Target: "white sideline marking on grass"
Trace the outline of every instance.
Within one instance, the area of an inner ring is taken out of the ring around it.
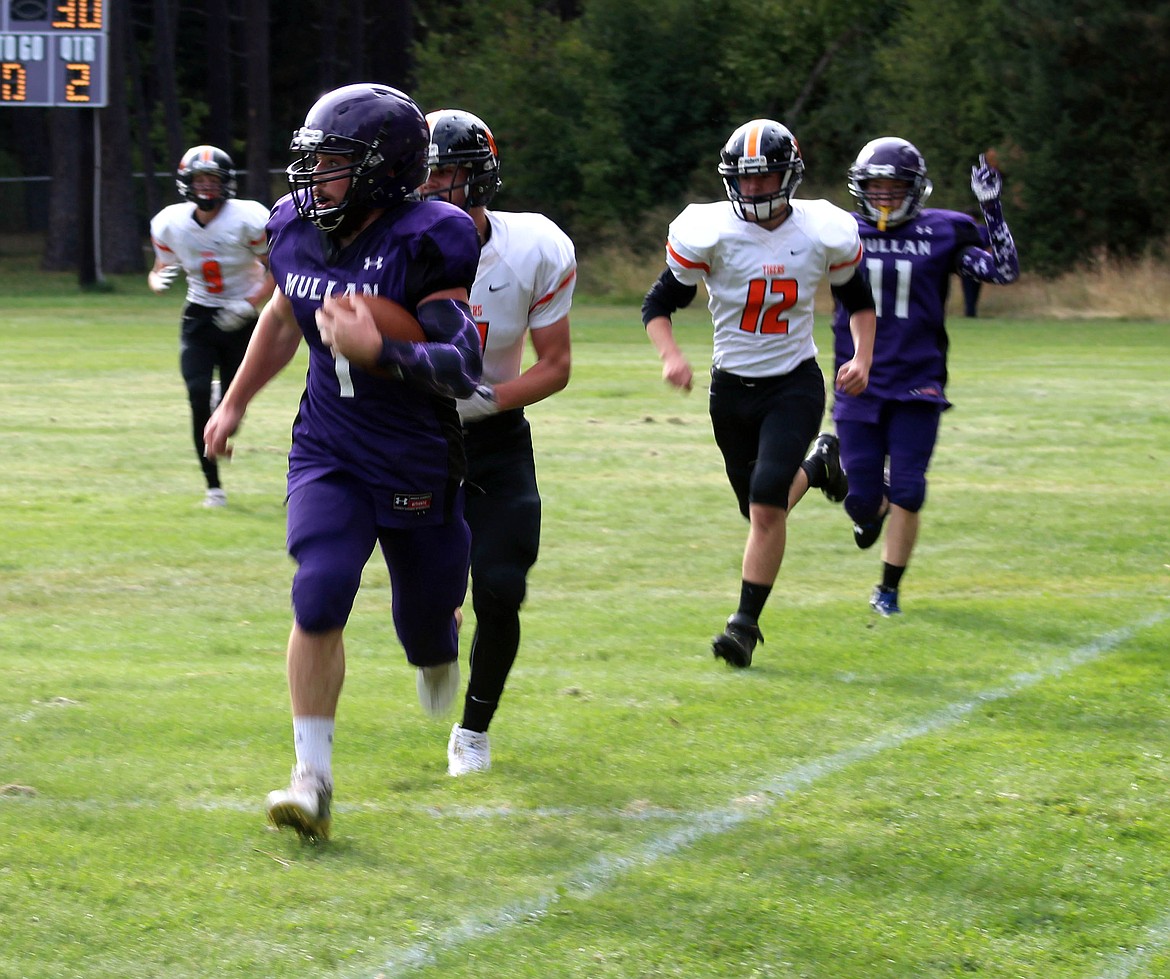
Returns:
[[[1164,917],[1146,930],[1147,940],[1129,952],[1115,956],[1102,972],[1098,973],[1096,979],[1127,979],[1138,969],[1143,968],[1153,956],[1163,950],[1170,941],[1170,911]]]
[[[1045,680],[1057,678],[1102,656],[1146,629],[1164,621],[1169,613],[1159,613],[1127,627],[1110,631],[1038,671],[1016,674],[1004,685],[946,707],[905,728],[799,766],[772,779],[729,806],[695,813],[685,824],[650,841],[628,856],[602,854],[576,871],[570,871],[560,885],[521,904],[503,907],[437,933],[432,940],[419,942],[395,951],[378,970],[373,979],[389,979],[435,962],[437,953],[449,951],[477,938],[497,933],[518,924],[539,919],[565,895],[585,897],[601,891],[628,869],[649,865],[706,837],[726,833],[747,820],[766,814],[782,799],[830,775],[917,738],[952,726],[981,706],[1011,697]],[[1153,930],[1165,940],[1169,921]],[[1108,979],[1123,979],[1128,973],[1108,973]]]

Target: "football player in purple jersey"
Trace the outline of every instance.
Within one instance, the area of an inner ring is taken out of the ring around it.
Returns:
[[[647,334],[663,362],[663,380],[686,391],[693,386],[693,370],[673,337],[671,314],[694,299],[699,281],[705,283],[714,332],[709,408],[714,435],[742,515],[750,522],[742,563],[739,605],[712,644],[712,653],[737,669],[750,666],[756,644],[763,639],[758,622],[785,554],[788,513],[812,485],[836,503],[847,494],[834,435],[818,432],[825,409],[825,385],[813,337],[815,292],[825,282],[848,311],[847,319],[858,353],[837,368],[835,386],[856,393],[865,389],[874,331],[874,300],[858,267],[863,257],[858,230],[849,213],[824,200],[797,200],[793,197],[805,167],[794,135],[776,120],[754,119],[736,129],[722,149],[720,167],[728,200],[687,206],[669,226],[665,270],[643,300],[642,315]]]
[[[527,573],[538,557],[542,511],[530,427],[523,410],[565,388],[572,368],[569,317],[576,276],[575,250],[571,241],[552,221],[540,214],[487,210],[501,184],[498,150],[492,132],[480,118],[464,110],[444,109],[429,113],[431,175],[419,193],[463,207],[476,223],[482,246],[470,303],[484,344],[483,382],[472,396],[458,401],[468,460],[466,515],[472,534],[471,566],[473,607],[477,618],[469,656],[470,673],[461,720],[453,726],[448,742],[448,773],[455,777],[489,769],[491,760],[488,732],[520,645],[520,608],[525,598]],[[536,357],[522,370],[522,358],[528,340]]]
[[[379,544],[391,577],[393,623],[409,662],[417,668],[418,693],[424,709],[435,716],[448,709],[459,687],[456,612],[465,597],[471,539],[463,514],[464,451],[456,399],[473,394],[482,370],[480,339],[467,302],[480,255],[474,222],[464,211],[447,203],[411,199],[426,178],[429,133],[424,114],[406,94],[385,85],[354,84],[332,91],[315,103],[291,143],[298,157],[287,170],[291,193],[275,205],[268,227],[275,293],[261,316],[240,369],[204,432],[208,457],[230,455],[230,442],[252,397],[293,358],[303,339],[308,347],[308,372],[289,450],[287,548],[297,564],[292,586],[294,621],[287,652],[296,762],[289,787],[268,794],[267,817],[275,827],[291,827],[306,839],[326,838],[330,828],[334,718],[345,671],[343,632],[372,549]],[[429,342],[383,338],[362,295],[388,296],[415,315]],[[355,297],[349,308],[335,301],[342,296]]]
[[[181,315],[180,368],[188,393],[195,450],[207,485],[203,506],[216,508],[228,505],[216,462],[203,454],[203,430],[218,399],[216,392],[227,388],[241,363],[260,309],[273,291],[273,281],[266,268],[268,207],[256,201],[237,199],[237,175],[231,157],[219,147],[199,145],[186,150],[177,168],[176,187],[186,202],[164,207],[149,223],[156,261],[148,275],[149,288],[158,295],[168,290],[181,269],[186,277],[186,302]]]
[[[889,519],[883,546],[881,582],[873,589],[870,606],[883,617],[900,613],[899,587],[917,538],[927,484],[926,473],[937,439],[941,414],[950,404],[946,397],[948,339],[944,323],[951,273],[982,282],[1009,284],[1019,276],[1018,256],[1000,204],[1002,178],[983,156],[972,170],[971,186],[984,218],[990,250],[985,249],[975,219],[960,212],[922,207],[932,191],[924,159],[915,146],[902,138],[883,137],[865,144],[848,173],[848,186],[857,201],[856,216],[865,250],[864,266],[874,295],[878,325],[868,386],[863,392],[837,391],[833,413],[850,490],[843,505],[854,522],[854,540],[861,549],[872,547]],[[854,356],[846,309],[838,305],[834,315],[835,359],[841,365]]]

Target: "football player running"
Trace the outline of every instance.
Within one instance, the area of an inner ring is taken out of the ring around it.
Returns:
[[[945,310],[952,272],[966,280],[1007,284],[1019,277],[1018,255],[1000,206],[1001,178],[982,156],[972,169],[971,186],[985,221],[990,250],[985,249],[979,227],[970,216],[955,211],[923,208],[932,188],[923,157],[914,145],[899,137],[882,137],[864,145],[848,173],[848,186],[857,203],[855,216],[865,248],[865,266],[875,299],[879,326],[866,390],[837,392],[833,413],[843,464],[849,475],[849,492],[843,506],[854,522],[854,540],[863,550],[875,544],[888,517],[889,524],[883,544],[881,580],[871,593],[870,606],[883,617],[900,613],[899,587],[916,541],[927,487],[926,472],[937,440],[941,413],[951,405],[946,396],[948,339],[945,327]],[[854,340],[848,328],[848,310],[839,304],[834,315],[835,363],[846,364],[854,355]]]
[[[191,147],[182,157],[176,175],[177,190],[186,202],[165,207],[149,224],[156,259],[147,279],[151,290],[160,294],[169,288],[181,269],[187,277],[187,295],[181,318],[180,366],[190,402],[194,446],[207,484],[204,507],[223,507],[227,503],[216,461],[204,455],[203,431],[215,405],[216,391],[228,388],[241,362],[258,315],[258,310],[273,292],[273,281],[266,268],[268,207],[258,202],[237,199],[237,177],[233,162],[227,152],[208,144]]]
[[[857,353],[837,367],[836,389],[858,394],[866,388],[875,328],[874,300],[861,272],[862,250],[857,228],[849,213],[825,201],[792,199],[805,171],[797,140],[786,127],[770,119],[753,119],[735,130],[722,149],[720,166],[728,201],[689,205],[669,226],[665,270],[645,296],[641,313],[647,333],[663,361],[663,380],[680,389],[691,390],[693,370],[673,337],[671,314],[692,301],[700,281],[705,282],[714,331],[709,407],[714,435],[741,513],[749,522],[738,607],[712,645],[714,655],[741,669],[750,666],[756,644],[764,640],[758,622],[784,558],[788,513],[811,487],[819,488],[832,502],[840,502],[848,491],[834,435],[817,434],[825,411],[825,384],[813,338],[814,294],[824,279],[845,308]]]
[[[296,761],[289,787],[267,795],[268,821],[312,839],[328,837],[333,786],[332,759],[336,709],[345,674],[344,630],[372,548],[379,544],[391,578],[393,623],[409,662],[417,668],[418,699],[432,716],[445,712],[459,688],[457,612],[466,594],[470,537],[463,515],[464,454],[455,398],[472,394],[482,371],[479,336],[467,302],[480,254],[474,223],[464,211],[447,204],[409,199],[426,177],[429,133],[423,113],[407,95],[386,85],[356,84],[333,90],[315,103],[291,141],[298,158],[287,170],[291,193],[275,205],[269,225],[270,263],[279,287],[262,314],[243,363],[204,432],[209,457],[224,455],[251,399],[293,358],[303,338],[309,348],[306,386],[293,427],[288,473],[287,548],[297,564],[292,586],[294,621],[286,652]],[[415,315],[430,343],[383,338],[361,294],[390,297]],[[350,307],[331,297],[358,296]]]
[[[470,301],[483,345],[483,379],[473,395],[456,402],[463,426],[468,466],[466,517],[471,530],[471,591],[476,623],[470,649],[470,674],[460,722],[453,726],[448,743],[448,771],[451,777],[486,770],[491,762],[488,731],[518,651],[520,639],[520,608],[526,594],[526,576],[539,555],[541,512],[530,427],[523,409],[562,390],[569,381],[571,362],[569,315],[576,277],[575,249],[570,239],[549,219],[539,214],[487,210],[501,184],[499,155],[493,135],[483,120],[466,111],[447,108],[427,114],[431,134],[429,178],[419,190],[424,198],[448,201],[466,210],[474,220],[482,246]],[[526,338],[536,355],[529,368],[521,369]]]

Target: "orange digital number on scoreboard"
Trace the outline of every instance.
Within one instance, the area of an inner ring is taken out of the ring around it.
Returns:
[[[0,64],[0,102],[24,102],[27,97],[27,71],[23,65],[17,62],[5,62]]]
[[[65,66],[69,78],[65,87],[65,98],[68,103],[83,103],[91,101],[90,91],[91,65],[84,63],[70,63]]]
[[[53,20],[51,26],[56,29],[69,30],[91,30],[100,31],[104,29],[104,19],[103,0],[63,0],[55,5],[57,19]]]

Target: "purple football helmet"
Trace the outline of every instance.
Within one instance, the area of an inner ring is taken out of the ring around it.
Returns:
[[[803,178],[804,166],[797,139],[784,125],[769,119],[754,119],[738,127],[723,147],[718,171],[723,178],[726,191],[737,216],[744,220],[766,221],[783,213],[790,198]],[[775,194],[747,196],[740,192],[740,174],[781,173],[780,188]]]
[[[858,211],[881,228],[897,226],[916,217],[931,194],[932,184],[928,178],[925,160],[915,146],[906,140],[898,137],[882,137],[871,141],[863,147],[848,172],[848,184],[850,192],[858,201]],[[908,185],[902,201],[896,208],[888,209],[867,191],[866,183],[874,179],[889,179],[901,181]]]
[[[362,83],[341,87],[322,96],[309,110],[303,126],[294,133],[290,148],[301,155],[286,169],[288,181],[298,213],[325,231],[342,235],[356,231],[371,209],[388,207],[408,198],[428,176],[427,157],[430,137],[426,119],[414,101],[404,93],[387,85]],[[342,202],[335,204],[319,198],[313,193],[318,184],[349,176],[351,184]],[[346,165],[324,170],[317,170],[318,153],[348,157]]]

